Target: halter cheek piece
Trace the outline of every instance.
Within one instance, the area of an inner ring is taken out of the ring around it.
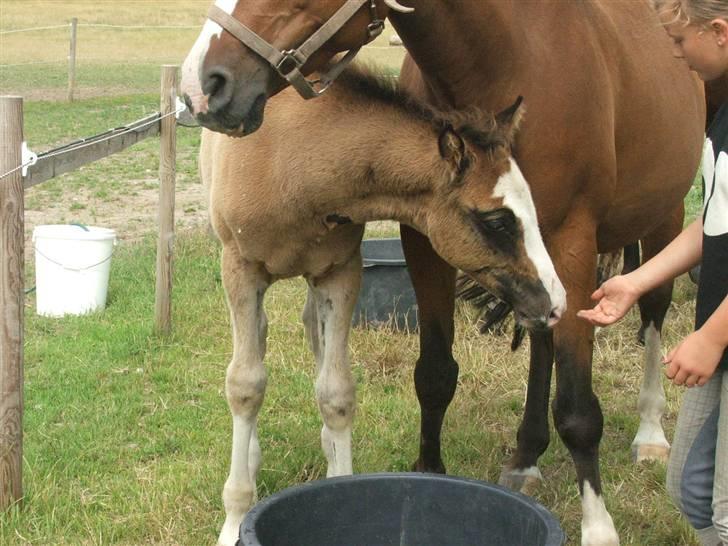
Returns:
[[[308,81],[299,70],[317,50],[346,24],[363,5],[368,2],[372,21],[367,28],[369,42],[381,33],[384,27],[384,20],[377,17],[375,0],[347,0],[342,7],[298,48],[280,51],[233,17],[215,5],[211,6],[207,16],[268,62],[275,70],[295,88],[304,99],[314,98],[323,93],[334,80],[354,58],[361,46],[350,50],[318,80]]]

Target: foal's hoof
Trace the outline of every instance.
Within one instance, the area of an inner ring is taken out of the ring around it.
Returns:
[[[512,490],[518,491],[527,495],[531,495],[534,490],[543,482],[543,477],[540,471],[537,467],[533,466],[525,469],[516,469],[504,468],[502,471],[498,481],[499,485],[506,487]]]
[[[639,463],[645,461],[656,461],[666,463],[669,455],[670,449],[670,445],[648,444],[641,445],[632,445],[632,455],[635,463]]]

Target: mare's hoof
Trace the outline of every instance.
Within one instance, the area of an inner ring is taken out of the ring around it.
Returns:
[[[645,444],[643,445],[632,445],[632,452],[634,463],[639,463],[643,461],[656,461],[666,463],[669,455],[670,449],[670,445],[663,445]]]
[[[504,468],[497,483],[512,490],[518,491],[527,495],[531,495],[540,485],[544,480],[540,471],[537,467],[531,467],[524,469],[516,469]]]

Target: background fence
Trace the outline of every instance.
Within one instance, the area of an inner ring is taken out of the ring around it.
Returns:
[[[22,94],[27,99],[71,100],[100,95],[151,92],[152,76],[160,64],[179,64],[195,40],[203,23],[208,1],[178,1],[166,11],[142,25],[121,11],[125,3],[129,10],[140,9],[131,2],[97,3],[98,9],[90,10],[88,4],[67,2],[57,4],[72,4],[62,9],[47,1],[43,10],[36,10],[37,21],[14,15],[23,11],[18,2],[3,0],[3,12],[0,16],[0,94]],[[359,56],[365,60],[375,60],[389,71],[397,73],[405,52],[401,47],[389,47],[391,30],[363,49]],[[67,17],[71,9],[77,10],[72,17]],[[115,12],[109,4],[119,6]]]
[[[25,28],[6,30],[0,30],[0,39],[5,43],[6,47],[12,48],[12,41],[25,42],[28,37],[19,35],[35,34],[38,40],[43,41],[50,36],[52,40],[59,41],[59,33],[68,32],[68,59],[58,58],[53,59],[52,51],[46,60],[25,60],[13,59],[18,62],[6,62],[0,63],[0,70],[18,69],[23,71],[43,69],[38,65],[58,65],[67,64],[67,100],[73,101],[76,94],[77,79],[78,41],[79,23],[78,18],[74,16],[68,24]],[[199,30],[199,25],[118,25],[102,23],[82,23],[84,30],[101,31],[99,35],[108,35],[112,33],[127,33],[131,31],[143,31],[157,33],[167,31],[192,33]],[[86,62],[108,62],[110,58],[99,56],[86,56],[79,60]],[[92,35],[89,40],[91,44],[100,38]],[[9,52],[8,59],[13,54]]]
[[[159,231],[157,253],[155,310],[155,326],[160,333],[167,334],[171,329],[172,260],[173,255],[176,158],[176,115],[180,110],[176,104],[178,67],[167,65],[162,68],[160,111],[122,127],[59,147],[34,157],[29,156],[23,138],[23,99],[19,97],[0,96],[0,512],[22,498],[23,345],[24,305],[24,195],[25,189],[123,150],[148,137],[160,135],[159,174]]]

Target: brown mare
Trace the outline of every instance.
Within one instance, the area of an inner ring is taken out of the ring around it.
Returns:
[[[531,331],[531,358],[526,406],[514,454],[504,467],[500,482],[518,488],[540,475],[536,462],[548,445],[549,386],[555,360],[556,394],[551,406],[555,427],[574,460],[582,503],[582,545],[615,545],[620,540],[603,500],[598,455],[604,420],[592,383],[593,328],[575,316],[577,310],[591,307],[590,294],[595,287],[597,253],[614,251],[640,239],[644,259],[651,257],[682,229],[682,200],[696,172],[701,152],[705,113],[702,87],[682,62],[672,58],[669,40],[646,0],[531,0],[399,0],[414,11],[406,14],[393,0],[217,0],[217,5],[278,51],[296,47],[329,21],[336,21],[337,32],[312,54],[308,46],[279,58],[265,53],[224,19],[212,14],[227,30],[209,20],[184,65],[183,90],[196,117],[208,127],[237,134],[253,132],[262,122],[265,101],[291,82],[302,89],[299,74],[317,70],[337,52],[359,47],[369,39],[380,18],[388,17],[408,51],[400,82],[417,97],[438,106],[458,109],[472,105],[499,112],[519,94],[528,98],[529,112],[520,132],[515,153],[532,190],[544,239],[567,293],[568,311],[553,332]],[[403,224],[402,241],[419,304],[420,354],[415,371],[415,385],[421,408],[421,442],[415,469],[444,472],[439,438],[445,411],[455,392],[458,367],[452,355],[455,270],[439,256],[426,236]],[[639,400],[641,423],[632,447],[637,458],[666,457],[669,447],[660,423],[664,402],[659,360],[662,322],[671,298],[672,284],[659,287],[639,302],[647,340],[645,376]],[[337,8],[355,3],[360,7],[351,18],[338,22]],[[278,71],[265,58],[274,59]]]
[[[261,303],[268,286],[278,279],[302,275],[308,280],[308,297],[304,312],[305,329],[317,363],[316,394],[323,421],[322,446],[328,461],[328,476],[352,474],[351,429],[355,405],[353,380],[349,369],[347,344],[353,309],[359,290],[362,263],[359,248],[366,221],[392,218],[427,235],[440,256],[513,304],[523,325],[542,329],[555,323],[564,310],[566,297],[542,241],[528,186],[511,156],[511,141],[521,114],[518,104],[498,115],[439,113],[363,71],[348,69],[331,90],[318,101],[304,102],[290,89],[273,98],[265,126],[244,140],[204,130],[200,154],[200,172],[210,197],[211,224],[223,245],[222,273],[233,325],[234,355],[227,372],[226,392],[233,418],[233,451],[230,474],[223,492],[227,517],[218,541],[225,546],[236,542],[240,523],[252,503],[261,455],[256,433],[256,420],[267,382],[264,366],[266,320]]]

